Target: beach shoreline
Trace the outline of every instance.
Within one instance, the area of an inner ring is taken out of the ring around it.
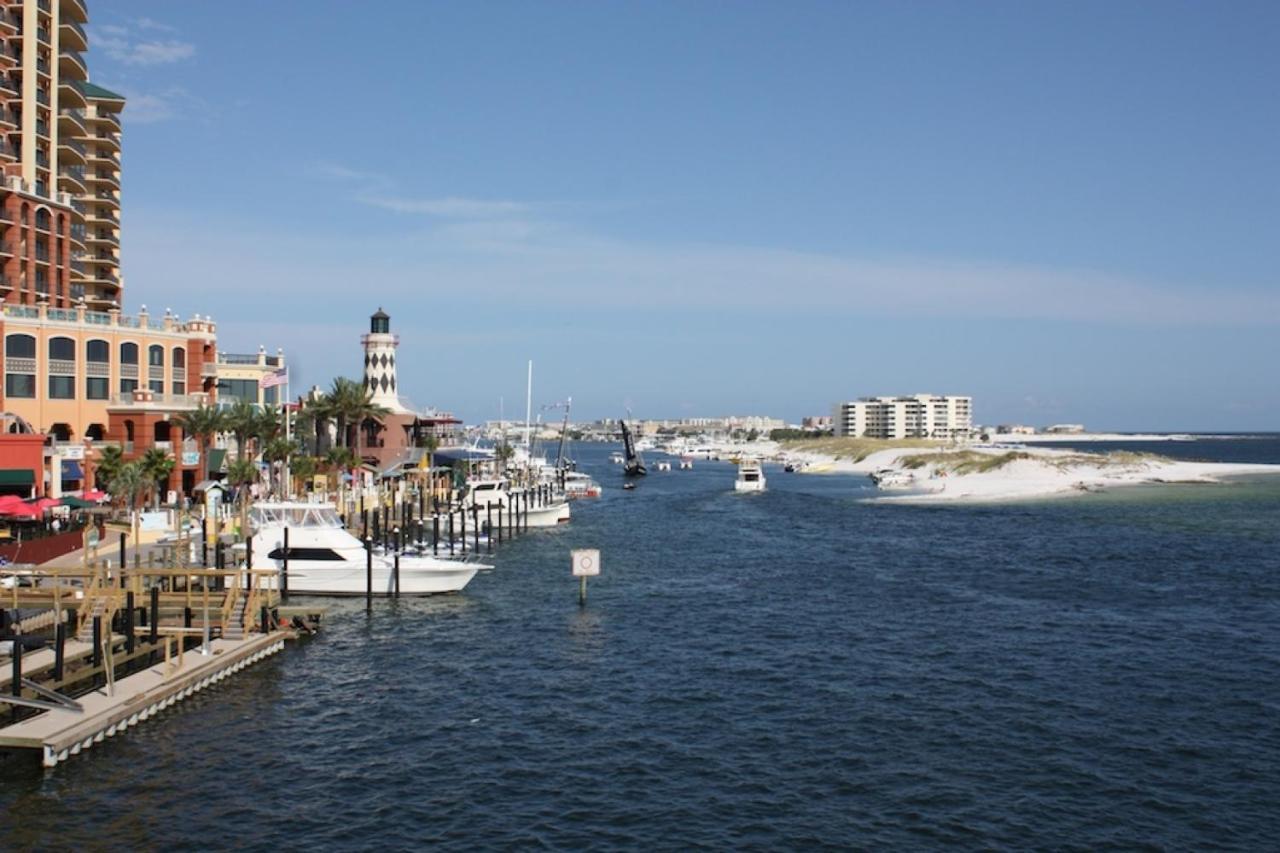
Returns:
[[[1001,502],[1069,496],[1139,485],[1213,484],[1244,476],[1280,474],[1280,465],[1272,464],[1183,461],[1145,454],[1109,453],[1026,446],[1014,450],[986,445],[969,445],[939,449],[892,448],[876,451],[856,460],[809,452],[795,454],[805,461],[804,473],[870,474],[889,471],[913,484],[903,489],[885,490],[869,500],[888,503]]]

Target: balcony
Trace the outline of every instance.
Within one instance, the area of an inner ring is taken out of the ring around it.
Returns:
[[[110,132],[99,130],[93,137],[94,141],[98,143],[99,148],[104,150],[108,153],[120,151],[120,142],[118,133]]]
[[[62,46],[82,51],[89,49],[87,36],[81,24],[64,16],[60,20],[60,41]]]
[[[47,14],[51,14],[51,0],[37,0],[37,6],[40,11]]]
[[[73,20],[82,23],[88,22],[88,15],[87,8],[83,0],[60,0],[60,6],[61,18],[64,22],[69,20]]]
[[[45,27],[37,27],[37,37],[38,41],[46,45],[51,45],[51,34],[49,29]],[[46,74],[47,72],[47,66],[46,68]]]
[[[15,255],[15,245],[10,241],[0,241],[0,255],[11,257]]]
[[[85,188],[83,167],[77,166],[69,166],[59,175],[60,186],[64,191],[77,194],[85,192]]]
[[[60,135],[64,134],[71,137],[84,137],[89,135],[84,119],[84,115],[82,109],[71,109],[62,109],[59,114],[59,127]],[[82,145],[80,151],[84,150]]]
[[[77,85],[78,81],[60,80],[59,93],[60,105],[66,107],[85,108],[88,103],[81,88]]]
[[[12,96],[19,96],[21,92],[21,86],[19,82],[11,78],[7,75],[0,75],[0,90],[8,93]]]
[[[0,125],[3,125],[7,127],[17,128],[19,124],[18,118],[7,110],[8,109],[0,106]]]
[[[91,164],[100,169],[105,166],[114,169],[120,169],[120,160],[114,153],[97,150],[87,152],[87,159]]]
[[[102,233],[92,232],[87,235],[86,245],[103,244],[118,248],[119,246],[119,238],[109,233]],[[113,257],[100,257],[93,259],[97,262],[109,262],[114,264],[117,259]]]
[[[98,209],[91,212],[86,215],[86,220],[91,223],[96,223],[100,225],[105,223],[118,228],[119,222],[118,216],[114,211]],[[91,239],[96,239],[96,237],[91,237]]]
[[[41,120],[37,120],[36,125],[36,134],[43,137],[49,137],[49,125],[47,121]]]
[[[43,89],[36,89],[36,99],[39,104],[48,107],[50,104],[50,96],[48,91]]]
[[[100,105],[94,118],[100,122],[104,123],[109,129],[113,128],[117,131],[121,130],[121,125],[119,117],[116,113],[104,110]]]
[[[60,156],[78,164],[83,165],[86,159],[86,150],[84,144],[73,138],[63,136],[60,140]]]
[[[118,177],[112,173],[99,171],[90,174],[90,180],[112,187],[118,191],[120,188],[120,182]],[[110,193],[106,193],[99,196],[99,197],[113,201],[119,201],[116,197]]]
[[[40,74],[49,75],[51,71],[51,66],[48,60],[42,57],[37,59],[36,65],[37,70]]]
[[[88,71],[86,63],[78,51],[65,49],[59,53],[59,62],[60,74],[65,78],[83,80],[88,79]]]

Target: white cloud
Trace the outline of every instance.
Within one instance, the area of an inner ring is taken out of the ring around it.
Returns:
[[[449,219],[483,219],[505,217],[527,213],[531,210],[530,206],[519,202],[486,200],[455,197],[416,199],[408,199],[388,197],[367,197],[359,199],[364,204],[399,213],[416,214]]]
[[[174,28],[147,18],[139,18],[130,26],[111,24],[98,25],[89,28],[91,50],[99,50],[110,59],[127,66],[149,66],[175,63],[193,57],[197,50],[193,43],[170,37],[153,38],[141,34],[137,31],[176,33]]]
[[[127,107],[126,118],[130,124],[146,124],[159,122],[181,116],[195,100],[187,90],[181,87],[173,86],[157,91],[149,92],[140,91],[129,86],[114,86],[125,96]]]

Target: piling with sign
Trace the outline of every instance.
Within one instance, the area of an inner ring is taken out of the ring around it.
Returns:
[[[579,600],[580,606],[585,606],[586,601],[587,581],[588,577],[600,575],[600,553],[598,549],[576,549],[571,551],[572,576],[580,578],[580,596]]]

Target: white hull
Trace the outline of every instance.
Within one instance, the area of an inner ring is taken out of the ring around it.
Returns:
[[[746,482],[739,480],[735,482],[735,492],[765,492],[765,480],[762,478],[755,481]]]
[[[339,525],[333,507],[290,503],[254,505],[253,520],[256,530],[252,540],[252,568],[274,570],[278,573],[265,581],[270,588],[280,584],[285,561],[285,528],[289,530],[287,581],[290,593],[324,595],[365,595],[370,589],[370,555],[361,542]],[[485,565],[413,554],[401,554],[397,573],[394,555],[375,551],[372,555],[372,594],[382,596],[395,594],[398,573],[400,595],[426,595],[461,591]]]
[[[570,520],[570,506],[568,502],[530,508],[528,512],[528,524],[529,528],[540,527],[554,527]]]

